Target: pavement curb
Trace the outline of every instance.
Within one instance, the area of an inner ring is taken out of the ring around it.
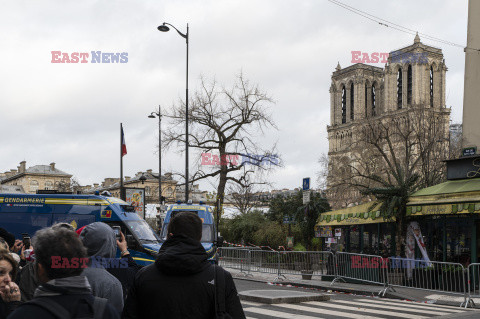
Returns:
[[[330,296],[324,294],[318,293],[301,292],[291,291],[260,290],[251,290],[249,291],[244,291],[239,293],[240,300],[256,302],[268,304],[289,303],[298,303],[310,301],[326,301],[330,300]]]
[[[351,288],[325,285],[311,284],[301,282],[285,281],[279,281],[275,282],[271,280],[261,279],[244,276],[240,276],[232,274],[235,279],[252,281],[257,282],[269,283],[283,285],[289,285],[295,287],[305,288],[310,289],[316,289],[324,291],[333,291],[343,293],[348,293],[352,294],[378,297],[378,292],[383,288],[378,286],[378,291],[366,290],[355,288]],[[398,293],[392,292],[386,292],[384,296],[380,298],[391,299],[406,300],[415,302],[420,303],[427,303],[425,300],[420,300],[417,298],[412,297]],[[428,303],[433,304],[456,307],[461,308],[459,302],[440,300],[431,300],[433,301]],[[480,307],[475,307],[473,308],[466,308],[469,309],[479,309]]]

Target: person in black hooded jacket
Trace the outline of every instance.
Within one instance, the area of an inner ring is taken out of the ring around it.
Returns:
[[[160,249],[159,254],[154,264],[145,267],[137,273],[132,287],[128,295],[122,318],[159,318],[208,319],[215,318],[216,307],[215,302],[216,298],[215,271],[219,277],[224,275],[225,312],[233,318],[245,318],[244,314],[233,279],[230,273],[217,266],[213,266],[208,260],[207,254],[200,242],[202,234],[202,222],[196,213],[182,212],[174,216],[169,223],[167,239]]]

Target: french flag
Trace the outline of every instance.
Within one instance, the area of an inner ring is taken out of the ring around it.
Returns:
[[[123,128],[123,125],[121,128],[121,151],[122,157],[127,154],[127,150],[125,140]]]

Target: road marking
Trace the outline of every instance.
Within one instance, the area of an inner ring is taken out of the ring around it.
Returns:
[[[390,311],[386,311],[374,309],[369,309],[364,307],[366,304],[356,303],[349,301],[331,300],[327,303],[315,302],[316,301],[309,302],[305,302],[305,304],[309,304],[317,306],[322,308],[325,307],[332,307],[338,309],[361,312],[375,314],[379,315],[396,316],[395,312]],[[402,313],[397,316],[398,317],[414,319],[422,319],[426,317],[422,316],[414,315],[412,314]],[[361,307],[352,307],[343,305],[343,303],[352,304],[359,304]],[[347,317],[349,317],[353,314],[348,313]]]
[[[406,303],[410,303],[417,304],[429,307],[442,308],[449,309],[452,311],[460,312],[464,310],[459,310],[459,307],[443,305],[441,305],[433,303],[418,303],[413,301],[409,301],[396,299],[390,299],[389,302],[402,303],[402,304]],[[463,302],[463,298],[462,296],[462,300]]]
[[[289,313],[272,310],[261,308],[249,308],[244,311],[248,313],[253,313],[270,316],[277,318],[296,319],[310,319],[315,318],[322,319],[319,317],[314,317],[310,316],[300,315]],[[278,303],[277,305],[274,306],[278,306]]]
[[[298,310],[303,311],[316,313],[320,313],[325,315],[329,315],[352,318],[365,319],[369,318],[370,319],[379,318],[383,318],[381,317],[368,316],[357,314],[344,312],[332,310],[330,310],[322,308],[322,309],[315,307],[310,307],[302,305],[303,303],[299,304],[275,304],[276,307],[282,307],[282,308]],[[321,305],[324,306],[323,302]],[[315,317],[311,317],[309,318],[313,318]]]
[[[362,303],[366,302],[370,304],[372,304],[372,306],[379,306],[388,307],[388,309],[404,311],[417,312],[429,314],[434,315],[442,315],[455,313],[450,310],[438,310],[421,308],[420,306],[414,305],[405,304],[405,306],[394,303],[387,302],[367,299],[357,299],[355,300],[360,302],[356,304],[358,304],[362,305]]]
[[[264,306],[265,305],[264,303],[260,303],[248,301],[243,301],[242,299],[241,304],[243,305],[256,307],[260,306]]]

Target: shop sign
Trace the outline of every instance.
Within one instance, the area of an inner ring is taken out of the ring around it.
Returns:
[[[294,238],[293,236],[289,236],[286,238],[287,242],[287,247],[289,248],[293,248],[294,244]]]
[[[324,227],[320,227],[319,230],[319,236],[317,237],[333,237],[332,232],[332,227],[330,226],[326,226]]]
[[[335,231],[335,237],[341,237],[342,233],[342,229],[340,228],[336,228]]]
[[[337,243],[337,238],[327,238],[326,243],[330,244]]]

